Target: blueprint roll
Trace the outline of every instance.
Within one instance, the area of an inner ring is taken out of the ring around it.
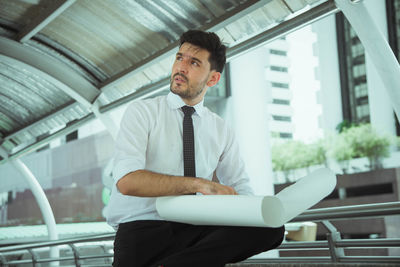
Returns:
[[[330,170],[326,168],[321,168],[300,179],[294,184],[285,188],[276,195],[276,196],[280,201],[283,206],[284,212],[284,221],[287,222],[291,220],[300,214],[313,206],[319,202],[333,191],[336,185],[336,175]]]
[[[220,225],[243,226],[256,226],[260,227],[264,226],[277,227],[281,226],[284,218],[282,212],[283,207],[280,200],[274,196],[265,196],[225,195],[204,195],[200,196],[194,195],[186,195],[184,196],[177,196],[159,197],[156,202],[156,208],[160,216],[165,219],[171,221],[181,222],[198,225]]]
[[[233,195],[191,195],[159,197],[156,201],[156,208],[161,218],[166,220],[187,223],[197,225],[217,225],[240,226],[271,227],[279,227],[292,219],[317,203],[332,192],[336,184],[336,177],[334,173],[328,169],[324,168],[316,171],[302,178],[292,185],[286,188],[274,196],[255,196]]]

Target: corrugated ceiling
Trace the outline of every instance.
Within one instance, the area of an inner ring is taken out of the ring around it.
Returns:
[[[180,35],[189,29],[214,30],[228,46],[231,52],[248,50],[258,42],[266,42],[273,31],[281,31],[280,25],[288,24],[281,34],[303,24],[337,10],[332,1],[312,0],[267,0],[263,1],[239,0],[203,0],[181,1],[164,0],[144,1],[122,0],[0,0],[0,126],[1,162],[5,162],[8,158],[14,158],[46,143],[55,137],[69,132],[95,117],[92,112],[94,102],[102,111],[118,105],[125,99],[133,99],[143,90],[152,91],[167,86],[170,68]],[[294,24],[289,22],[298,20]]]

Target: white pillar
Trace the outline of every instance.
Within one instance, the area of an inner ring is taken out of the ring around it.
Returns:
[[[371,58],[367,52],[366,57],[366,67],[368,90],[371,125],[381,132],[386,132],[395,135],[396,131],[395,126],[394,111],[388,94],[382,92],[385,86],[374,65]],[[388,38],[387,32],[386,9],[385,1],[366,1],[365,5],[375,24],[379,28],[386,41]]]
[[[28,184],[38,204],[48,231],[49,240],[58,240],[58,236],[55,219],[51,207],[45,194],[41,186],[33,174],[25,164],[19,159],[16,159],[11,161],[14,167],[21,173],[25,180]],[[57,246],[52,246],[50,249],[50,258],[59,258],[59,250]],[[58,266],[59,262],[51,262],[49,266]]]
[[[118,128],[117,125],[112,118],[110,113],[106,114],[104,114],[100,113],[99,108],[99,103],[96,101],[92,106],[93,113],[94,113],[96,117],[105,127],[112,137],[114,142],[116,140],[118,132]],[[109,193],[111,193],[113,182],[112,172],[113,168],[113,158],[111,158],[107,163],[102,172],[102,182],[105,187],[103,190],[110,190]],[[105,209],[104,207],[102,211],[103,217],[107,217],[105,215]]]
[[[318,104],[322,104],[321,128],[330,132],[336,132],[336,126],[343,121],[340,85],[340,80],[337,43],[336,33],[335,16],[329,16],[314,23],[312,26],[313,31],[317,34],[317,41],[314,45],[319,59],[317,70],[317,78],[320,82],[320,89],[317,94],[318,100]]]
[[[372,77],[367,76],[370,96],[370,106],[372,110],[371,114],[377,113],[371,116],[372,123],[379,123],[375,126],[386,128],[380,125],[382,119],[386,125],[392,122],[387,121],[394,116],[383,102],[388,101],[396,113],[398,118],[400,118],[400,66],[387,41],[381,29],[385,25],[381,18],[374,19],[376,11],[372,17],[367,9],[374,10],[377,9],[381,13],[385,11],[382,5],[384,1],[372,1],[368,2],[368,9],[365,1],[354,3],[349,0],[335,0],[337,7],[342,10],[345,16],[353,27],[365,49],[367,56],[367,71],[372,74]],[[375,72],[380,77],[380,81],[373,78]],[[368,67],[369,62],[375,68]],[[375,7],[376,2],[382,2]],[[394,132],[394,126],[391,127]],[[384,94],[388,96],[381,96]]]
[[[99,109],[99,105],[97,101],[92,105],[92,110],[95,115],[97,119],[99,119],[105,127],[106,129],[111,135],[114,141],[115,140],[116,140],[118,129],[117,125],[116,125],[111,117],[110,113],[108,114],[106,114],[100,113]]]
[[[257,195],[271,195],[274,193],[273,186],[273,179],[269,139],[270,135],[268,127],[268,118],[267,105],[268,101],[267,86],[267,82],[265,76],[265,67],[267,55],[267,48],[261,47],[240,56],[230,61],[231,77],[232,102],[233,122],[238,139],[242,158],[245,163],[247,172],[251,180],[251,186]]]

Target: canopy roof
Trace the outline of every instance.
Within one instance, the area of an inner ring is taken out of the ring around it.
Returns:
[[[333,1],[309,0],[266,0],[262,1],[246,0],[199,0],[183,1],[161,0],[144,1],[122,0],[0,0],[0,163],[18,157],[47,143],[54,138],[69,133],[95,117],[94,112],[104,113],[133,99],[148,96],[168,87],[170,69],[180,35],[189,29],[198,29],[216,32],[228,46],[228,59],[279,37],[320,18],[337,11]]]

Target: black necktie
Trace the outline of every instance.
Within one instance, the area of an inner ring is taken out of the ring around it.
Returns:
[[[194,132],[193,128],[192,117],[191,117],[195,110],[193,107],[188,106],[184,106],[181,108],[184,113],[183,126],[183,147],[184,169],[184,176],[192,177],[196,177],[195,164],[195,157],[194,136]]]

